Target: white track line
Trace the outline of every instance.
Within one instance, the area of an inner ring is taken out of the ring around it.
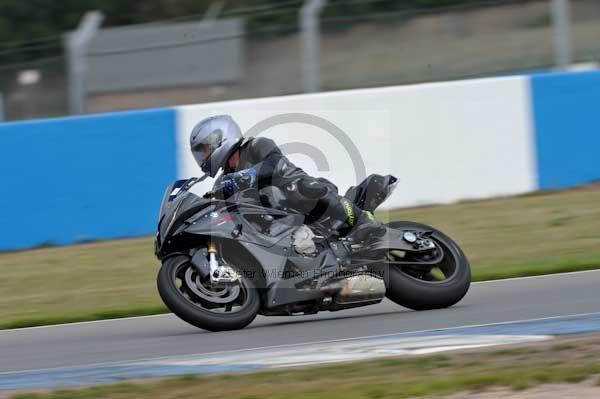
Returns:
[[[40,329],[65,327],[76,326],[88,325],[102,323],[114,322],[145,319],[163,317],[168,316],[172,316],[172,313],[163,313],[161,314],[150,315],[144,316],[134,316],[119,318],[106,319],[87,321],[69,323],[65,323],[45,325],[39,326],[18,328],[8,329],[4,329],[0,330],[0,335],[6,332],[23,331]]]
[[[54,328],[88,325],[93,324],[115,322],[134,320],[140,320],[152,318],[167,317],[174,316],[170,313],[164,313],[162,314],[144,316],[136,316],[88,321],[68,323],[54,324],[48,325],[0,330],[0,334],[17,331],[23,331],[39,329]],[[491,284],[523,280],[549,278],[582,274],[587,273],[600,273],[600,269],[595,269],[593,270],[588,270],[571,272],[550,274],[530,276],[510,278],[473,282],[472,285]]]
[[[600,269],[590,269],[592,270],[587,270],[570,272],[549,274],[518,277],[500,279],[481,281],[473,282],[472,285],[487,284],[494,283],[498,283],[522,280],[537,279],[548,278],[562,276],[566,276],[582,274],[591,273],[600,273]]]

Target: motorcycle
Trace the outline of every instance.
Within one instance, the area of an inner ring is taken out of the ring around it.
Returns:
[[[449,237],[433,227],[409,221],[394,221],[386,224],[384,233],[359,241],[337,235],[318,222],[308,223],[303,215],[289,208],[284,191],[275,187],[245,189],[226,199],[219,198],[216,188],[203,195],[196,195],[189,190],[206,177],[175,181],[166,190],[162,201],[155,245],[155,254],[162,263],[157,279],[158,292],[168,308],[181,319],[202,329],[213,331],[241,329],[251,323],[259,313],[265,316],[314,314],[320,311],[335,311],[376,304],[386,297],[401,306],[415,310],[439,309],[453,306],[467,294],[471,280],[470,264],[460,247]],[[345,197],[364,210],[372,212],[391,194],[397,180],[392,176],[370,175],[361,184],[348,190]]]

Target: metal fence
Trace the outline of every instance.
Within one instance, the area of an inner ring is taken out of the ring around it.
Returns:
[[[594,63],[600,60],[600,3],[596,0],[547,0],[484,2],[459,7],[379,13],[356,13],[344,16],[331,12],[340,2],[320,0],[305,0],[303,12],[300,4],[262,11],[267,17],[261,25],[247,24],[242,34],[235,37],[211,35],[207,46],[229,45],[232,40],[241,40],[239,62],[239,78],[227,81],[180,85],[166,85],[162,82],[132,89],[108,92],[84,90],[82,110],[91,112],[248,98],[300,93],[307,91],[344,89],[501,75],[570,66],[574,63]],[[4,96],[4,118],[9,120],[69,114],[69,84],[73,86],[73,76],[69,79],[65,54],[51,58],[17,64],[0,65],[0,92]],[[184,35],[180,40],[167,41],[178,48],[187,49],[198,59],[209,57],[214,51],[204,50]],[[174,65],[190,74],[207,73],[193,63],[186,69],[177,64],[177,58],[160,62],[167,70]],[[286,16],[287,24],[269,23],[268,13]],[[85,77],[97,87],[108,77],[95,75]],[[85,51],[81,59],[84,66],[90,62]],[[314,14],[317,20],[301,19]],[[91,68],[86,72],[98,74],[97,69]],[[146,43],[139,43],[141,47],[154,48]],[[243,20],[246,15],[235,15]]]
[[[571,35],[571,39],[573,50],[573,60],[577,62],[596,62],[600,61],[600,2],[591,0],[571,0],[570,5]]]
[[[68,114],[68,101],[66,64],[63,56],[50,57],[34,61],[11,64],[0,65],[0,92],[3,98],[3,108],[1,112],[5,121],[64,115]]]

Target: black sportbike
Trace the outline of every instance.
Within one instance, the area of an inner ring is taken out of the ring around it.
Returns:
[[[313,314],[325,310],[334,311],[375,304],[387,297],[399,305],[416,310],[438,309],[455,305],[467,293],[471,279],[470,266],[464,253],[451,238],[430,226],[406,221],[396,221],[386,224],[385,232],[357,242],[351,238],[337,236],[318,223],[308,223],[303,215],[287,208],[285,193],[275,187],[243,190],[225,200],[218,198],[215,189],[201,196],[190,192],[191,187],[203,179],[192,178],[175,182],[167,188],[162,202],[154,253],[163,262],[157,280],[160,296],[169,309],[186,322],[203,329],[214,331],[241,329],[253,321],[257,314],[269,316]],[[344,196],[364,210],[373,211],[386,199],[395,185],[396,179],[391,176],[371,175],[360,184],[348,190]]]

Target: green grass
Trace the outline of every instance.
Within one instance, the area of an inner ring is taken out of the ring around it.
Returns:
[[[572,344],[572,349],[565,349],[560,362],[554,361],[556,356],[550,343],[539,344],[535,352],[529,352],[522,348],[507,350],[498,357],[499,352],[474,352],[411,358],[393,358],[308,368],[275,370],[238,374],[220,374],[209,376],[197,376],[191,375],[175,378],[142,381],[75,389],[66,389],[43,393],[26,393],[15,395],[14,399],[80,399],[87,398],[110,399],[159,398],[163,399],[193,397],[214,398],[311,399],[323,398],[342,399],[374,399],[442,396],[459,392],[472,391],[478,392],[491,387],[502,387],[518,391],[549,383],[577,383],[599,374],[600,370],[598,339],[579,344]],[[595,353],[595,361],[582,361],[581,354],[590,351]]]
[[[155,278],[159,264],[153,254],[152,238],[139,238],[50,248],[0,254],[0,266],[3,276],[0,282],[0,328],[9,328],[78,321],[161,313],[166,311],[155,290]]]
[[[502,349],[492,352],[491,351],[491,355],[497,356],[518,355],[528,355],[532,354],[539,353],[539,350],[535,348],[525,347],[517,347],[515,348]]]
[[[451,205],[422,207],[390,212],[379,217],[423,222],[437,227],[458,241],[471,261],[474,281],[593,269],[600,268],[600,184],[570,190],[489,200],[465,202]],[[0,253],[0,328],[9,328],[160,313],[166,311],[156,292],[155,279],[159,264],[153,255],[152,237],[132,239]]]

